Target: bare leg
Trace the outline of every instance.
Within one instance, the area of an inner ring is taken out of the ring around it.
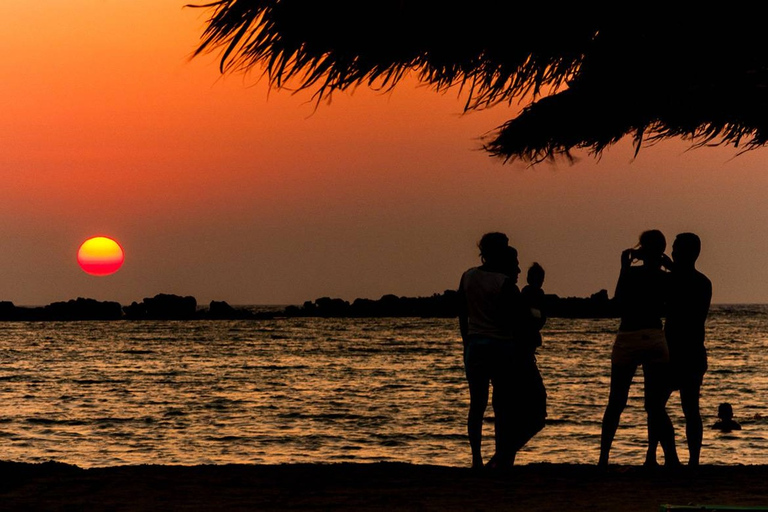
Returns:
[[[607,467],[610,450],[619,424],[620,417],[626,405],[628,398],[629,390],[637,367],[634,365],[619,365],[613,364],[611,368],[611,378],[609,400],[604,415],[602,423],[600,459],[597,466],[603,467]]]
[[[477,381],[470,380],[470,404],[467,423],[467,429],[472,455],[472,467],[476,469],[483,467],[483,461],[481,448],[482,442],[482,430],[485,411],[487,407],[489,395],[489,380],[478,379]]]
[[[657,452],[659,441],[655,434],[654,430],[650,427],[650,423],[648,426],[648,446],[645,460],[644,465],[648,467],[654,467],[658,466],[657,456]]]
[[[643,368],[645,377],[645,408],[648,415],[648,421],[649,439],[657,438],[661,445],[665,456],[665,466],[676,466],[680,464],[676,449],[674,428],[666,410],[666,404],[669,397],[668,364],[645,364]]]
[[[651,426],[650,421],[648,424],[648,446],[644,465],[648,467],[654,467],[658,466],[657,455],[659,440],[655,430]],[[664,402],[666,404],[671,394],[671,389]]]
[[[487,355],[487,348],[483,346],[476,346],[471,344],[465,348],[464,358],[466,375],[469,387],[470,403],[467,421],[467,431],[472,454],[472,467],[478,469],[483,467],[483,461],[481,448],[483,423],[489,397],[490,373],[486,363]]]
[[[681,403],[686,422],[686,434],[689,453],[688,465],[693,466],[698,466],[703,439],[703,425],[699,407],[701,380],[697,382],[685,385],[680,389]]]
[[[469,445],[472,450],[472,468],[483,468],[482,442],[483,444],[483,418],[485,415],[485,409],[488,405],[488,385],[486,384],[483,391],[483,386],[477,384],[475,391],[470,383],[469,413],[467,416],[467,433],[469,436]]]

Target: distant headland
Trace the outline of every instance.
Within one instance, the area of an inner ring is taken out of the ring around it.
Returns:
[[[256,311],[244,306],[233,306],[224,301],[212,301],[206,306],[199,305],[195,297],[170,294],[160,294],[126,305],[110,301],[99,301],[87,298],[79,298],[37,307],[17,306],[8,301],[0,301],[0,321],[63,321],[86,320],[224,320],[251,319],[255,320],[288,317],[403,317],[448,318],[456,317],[458,312],[456,290],[447,290],[442,293],[426,297],[404,297],[388,294],[376,300],[360,298],[350,302],[337,298],[324,297],[298,305],[292,305],[267,311]],[[606,290],[602,290],[587,298],[571,297],[563,298],[551,294],[546,296],[545,304],[546,314],[553,318],[613,318],[618,316],[615,301],[609,297]]]

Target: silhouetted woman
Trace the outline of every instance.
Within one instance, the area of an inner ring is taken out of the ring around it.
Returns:
[[[535,345],[523,341],[518,333],[522,330],[527,314],[516,283],[520,272],[517,251],[508,245],[507,236],[501,233],[489,233],[483,236],[479,244],[482,265],[468,269],[462,276],[459,288],[459,319],[464,348],[464,360],[470,395],[470,405],[467,423],[468,433],[472,454],[472,468],[483,468],[483,458],[481,453],[483,420],[489,397],[489,387],[493,386],[492,402],[495,415],[496,452],[488,463],[489,467],[500,468],[512,466],[517,451],[544,426],[546,394],[534,358]]]
[[[607,467],[610,449],[619,424],[620,416],[626,405],[631,384],[638,366],[642,365],[645,385],[644,397],[649,433],[658,438],[663,449],[667,465],[679,465],[675,446],[674,429],[666,410],[669,382],[669,355],[663,329],[662,319],[669,290],[669,274],[661,268],[665,257],[666,241],[664,236],[659,230],[649,230],[641,234],[638,247],[623,251],[621,257],[621,270],[615,293],[621,316],[620,327],[611,353],[611,377],[609,401],[603,417],[599,466]],[[641,265],[632,265],[637,260]]]

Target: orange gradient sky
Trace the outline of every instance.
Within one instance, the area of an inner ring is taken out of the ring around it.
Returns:
[[[523,268],[537,260],[547,269],[546,291],[566,296],[585,296],[606,287],[612,295],[622,249],[633,245],[642,229],[659,228],[669,236],[688,230],[701,234],[704,245],[699,267],[713,279],[715,302],[768,302],[768,148],[738,156],[731,148],[689,150],[684,142],[670,142],[642,150],[635,160],[629,143],[619,143],[598,161],[584,154],[576,165],[503,165],[478,149],[478,137],[510,117],[515,110],[504,106],[462,116],[458,93],[437,94],[410,81],[386,95],[364,89],[334,96],[332,104],[314,108],[310,95],[270,91],[253,76],[220,76],[215,55],[188,60],[204,27],[205,13],[173,0],[70,0],[38,2],[0,2],[0,178],[0,248],[1,298],[23,306],[84,297],[128,303],[162,292],[196,296],[200,302],[226,300],[233,304],[289,304],[324,296],[377,298],[386,293],[411,296],[426,295],[456,287],[461,271],[477,262],[476,241],[484,231],[504,230],[519,249]],[[116,275],[90,280],[73,257],[83,239],[98,233],[116,238],[131,256]]]

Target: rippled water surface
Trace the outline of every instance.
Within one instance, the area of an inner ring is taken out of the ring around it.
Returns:
[[[189,464],[390,461],[466,466],[470,460],[464,425],[468,399],[461,358],[461,346],[455,319],[281,319],[262,321],[1,322],[0,346],[0,442],[3,460],[33,462],[53,460],[89,467],[123,464]],[[702,392],[705,435],[702,462],[722,464],[768,464],[768,442],[765,404],[768,393],[768,306],[722,306],[713,309],[708,324],[709,369]],[[538,358],[549,396],[549,425],[519,454],[519,462],[583,463],[597,460],[601,419],[608,393],[610,348],[618,321],[549,319]],[[612,452],[613,463],[642,464],[646,438],[641,373],[637,377]],[[709,428],[716,419],[717,405],[725,400],[731,402],[744,430],[725,435]],[[681,458],[685,461],[684,424],[677,394],[668,407],[676,426]],[[493,424],[486,423],[487,455],[491,452]]]

